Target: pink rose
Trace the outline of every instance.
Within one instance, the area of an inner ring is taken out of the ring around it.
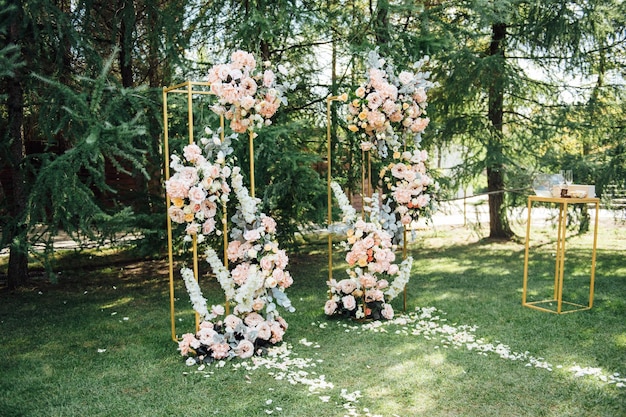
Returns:
[[[238,317],[232,314],[229,315],[224,318],[224,323],[226,327],[231,329],[233,330],[237,328],[241,323],[242,325],[242,320]]]
[[[398,74],[398,78],[402,84],[406,85],[413,81],[414,77],[414,76],[411,72],[405,71],[401,71],[399,75]]]
[[[250,327],[255,327],[264,321],[264,318],[259,314],[255,312],[250,312],[244,319],[245,324]]]
[[[265,303],[262,299],[258,298],[254,300],[252,304],[252,308],[254,311],[258,311],[262,310],[265,305]]]
[[[277,226],[276,222],[273,218],[266,216],[262,216],[262,224],[264,227],[266,232],[269,233],[274,233],[276,230],[276,226]]]
[[[258,324],[255,328],[257,331],[257,338],[264,340],[269,340],[271,336],[271,329],[268,323],[264,322]]]
[[[235,352],[238,356],[239,358],[244,359],[250,358],[254,353],[254,344],[248,340],[244,340],[246,339],[240,341],[235,350]]]
[[[399,267],[395,264],[391,264],[387,270],[388,274],[392,275],[396,275],[399,271]]]
[[[344,308],[348,310],[354,310],[356,307],[356,299],[351,295],[347,295],[343,297],[342,297],[341,301]]]
[[[391,305],[387,303],[385,303],[384,307],[381,312],[382,317],[388,320],[389,320],[393,319],[394,315],[394,313],[393,309]]]
[[[336,302],[330,299],[328,300],[327,300],[325,304],[324,309],[326,315],[333,315],[337,308],[337,306]]]
[[[168,215],[169,213],[170,218],[173,222],[181,224],[185,222],[185,215],[182,209],[175,206],[171,206],[168,210]]]
[[[258,87],[256,83],[253,78],[250,77],[246,77],[241,80],[241,84],[240,84],[243,91],[246,96],[253,96],[256,92]]]
[[[350,294],[355,290],[357,286],[355,282],[353,280],[349,279],[345,279],[338,282],[337,285],[344,294]]]
[[[197,204],[201,204],[204,200],[206,197],[206,191],[202,188],[198,186],[194,186],[189,189],[188,196],[190,200],[191,203]]]
[[[270,271],[273,267],[274,265],[273,256],[271,255],[267,255],[263,257],[262,257],[260,261],[260,265],[262,270],[266,271]]]

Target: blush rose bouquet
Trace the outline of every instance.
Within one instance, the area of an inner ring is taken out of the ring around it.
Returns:
[[[235,160],[228,157],[232,152],[228,145],[229,140],[203,138],[204,152],[196,145],[188,145],[183,152],[184,161],[173,155],[173,167],[176,173],[165,185],[171,199],[178,198],[183,200],[182,207],[177,207],[178,201],[171,205],[191,215],[178,219],[190,224],[209,217],[214,220],[215,210],[205,214],[201,211],[206,201],[226,203],[235,194],[237,211],[232,217],[227,253],[230,269],[226,267],[214,249],[201,238],[204,234],[221,233],[216,228],[204,229],[198,226],[196,232],[199,244],[205,242],[205,258],[215,274],[228,302],[233,306],[233,313],[224,317],[224,307],[214,306],[209,309],[192,270],[184,266],[181,271],[193,308],[202,319],[198,332],[184,334],[179,344],[180,353],[187,357],[190,364],[238,357],[244,358],[265,353],[268,347],[281,342],[288,326],[280,314],[279,307],[289,312],[295,311],[285,291],[294,281],[287,268],[288,258],[285,251],[280,249],[276,237],[277,224],[271,217],[261,212],[259,199],[251,197],[243,182],[243,176],[238,166],[230,166]],[[203,192],[197,200],[191,194],[194,187],[201,188]],[[191,235],[187,226],[186,239]]]
[[[394,153],[394,161],[381,168],[380,175],[381,181],[384,192],[382,196],[383,204],[391,213],[395,223],[401,228],[409,225],[424,213],[428,214],[435,210],[435,200],[434,196],[437,186],[426,165],[428,155],[425,150],[414,149],[413,151],[398,152]]]
[[[186,225],[185,232],[185,239],[190,240],[195,235],[201,243],[205,236],[214,232],[219,233],[216,229],[216,216],[218,212],[218,206],[227,202],[231,191],[227,180],[231,172],[231,168],[225,164],[224,158],[218,158],[214,161],[209,161],[204,155],[201,147],[194,143],[183,147],[182,158],[174,153],[171,157],[170,166],[175,173],[165,182],[166,191],[171,203],[168,209],[168,215],[172,222]]]
[[[280,316],[266,318],[255,312],[250,312],[243,315],[230,314],[226,315],[224,307],[220,305],[213,305],[209,311],[206,305],[206,301],[202,296],[201,291],[191,269],[185,267],[181,272],[194,307],[203,318],[196,333],[184,333],[178,344],[178,349],[183,357],[187,357],[187,365],[213,362],[219,360],[238,358],[244,359],[267,352],[268,348],[282,341],[284,334],[288,327],[287,322]]]
[[[266,125],[271,124],[271,119],[275,114],[280,106],[288,103],[284,94],[288,88],[287,85],[279,83],[278,75],[287,75],[286,67],[278,64],[277,71],[272,70],[270,62],[264,62],[259,66],[254,55],[245,51],[239,50],[232,53],[230,62],[225,64],[216,64],[209,71],[208,76],[211,92],[217,96],[218,101],[211,109],[216,113],[222,115],[230,122],[230,128],[237,133],[253,132]]]
[[[394,315],[393,307],[390,303],[400,292],[397,288],[404,288],[409,279],[412,262],[412,258],[408,257],[400,265],[396,264],[395,247],[392,242],[392,236],[383,229],[377,219],[376,214],[378,210],[371,208],[367,211],[371,213],[371,222],[352,217],[354,212],[350,205],[346,205],[347,198],[339,186],[335,183],[330,185],[337,196],[337,200],[345,203],[341,205],[345,220],[354,220],[347,232],[347,239],[343,244],[347,250],[346,257],[348,278],[338,281],[333,279],[328,282],[330,297],[325,304],[324,309],[326,315],[330,316],[337,315],[351,317],[357,319],[392,319]],[[372,205],[378,204],[378,196],[373,196],[370,201]]]
[[[427,90],[435,84],[428,81],[430,74],[421,72],[421,68],[428,62],[428,56],[414,64],[416,72],[402,71],[396,76],[394,66],[379,56],[377,51],[371,51],[368,56],[368,62],[367,79],[352,92],[349,97],[347,121],[349,130],[359,134],[362,142],[368,142],[377,149],[381,156],[386,157],[389,149],[395,152],[401,147],[407,136],[413,137],[414,141],[419,142],[421,135],[429,124],[429,119],[426,115],[427,99]]]

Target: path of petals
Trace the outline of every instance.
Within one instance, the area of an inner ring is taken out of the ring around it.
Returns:
[[[268,374],[276,380],[286,381],[293,385],[303,385],[307,387],[310,395],[317,395],[322,402],[329,402],[334,398],[332,394],[335,387],[333,383],[326,380],[325,375],[320,375],[313,369],[323,360],[297,357],[291,345],[286,342],[281,345],[270,348],[266,356],[255,356],[245,361],[231,363],[234,369],[242,369],[248,372],[252,372],[262,369],[268,370]],[[383,417],[370,413],[367,408],[359,412],[357,404],[361,394],[358,390],[351,393],[344,389],[338,395],[334,395],[336,401],[340,402],[346,417]],[[225,361],[219,361],[212,365],[200,365],[196,372],[203,373],[205,377],[210,377],[213,373],[212,368],[225,366]],[[278,406],[272,407],[275,403],[269,398],[264,404],[269,407],[264,412],[269,415],[276,413],[278,415],[283,409]],[[299,344],[307,347],[320,348],[319,344],[301,338]],[[251,383],[249,376],[246,380]]]
[[[346,332],[358,332],[367,331],[384,333],[392,331],[397,334],[409,336],[420,336],[428,340],[439,340],[445,348],[463,348],[481,355],[495,354],[503,359],[522,362],[528,367],[541,368],[551,372],[554,368],[563,369],[562,365],[553,366],[543,358],[534,356],[527,352],[513,352],[509,346],[499,342],[491,343],[475,336],[476,326],[450,324],[441,316],[446,314],[433,307],[418,308],[413,312],[400,315],[389,321],[376,321],[365,324],[351,324],[344,322],[336,322]],[[265,356],[256,356],[242,362],[232,362],[233,369],[242,369],[248,372],[264,369],[276,380],[284,380],[293,385],[303,385],[307,387],[310,395],[317,395],[321,402],[327,403],[335,400],[344,410],[344,417],[382,417],[381,415],[373,414],[366,408],[359,410],[358,403],[362,395],[360,391],[350,392],[343,387],[337,395],[334,383],[327,381],[325,375],[319,375],[314,369],[323,359],[300,358],[294,353],[293,346],[287,343],[272,347]],[[626,388],[626,379],[618,373],[608,374],[599,367],[583,367],[574,364],[568,369],[576,377],[592,377],[601,382],[621,388]],[[214,374],[212,368],[225,367],[226,361],[219,361],[212,365],[200,365],[196,370],[207,378]],[[299,345],[311,348],[321,348],[318,343],[300,339]],[[279,405],[265,410],[266,414],[280,414],[283,410]],[[322,328],[328,328],[328,322],[316,322],[311,325]],[[268,399],[265,406],[273,406],[273,401]],[[252,379],[246,377],[250,384]]]
[[[498,341],[491,343],[475,336],[476,326],[449,324],[446,319],[441,317],[444,313],[434,307],[422,308],[417,307],[415,312],[400,315],[393,319],[385,322],[377,321],[357,326],[347,326],[349,330],[381,332],[388,332],[391,325],[396,327],[395,333],[407,335],[421,336],[428,340],[439,339],[445,349],[451,347],[458,349],[463,347],[480,355],[496,354],[503,359],[524,362],[527,367],[541,368],[552,371],[555,367],[543,358],[534,356],[529,352],[514,352],[509,346]],[[617,373],[609,374],[597,367],[584,367],[574,364],[568,369],[576,377],[591,376],[602,382],[621,388],[626,388],[626,378]],[[561,369],[563,365],[557,365],[556,368]]]

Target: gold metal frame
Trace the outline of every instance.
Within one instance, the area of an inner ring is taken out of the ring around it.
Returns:
[[[193,100],[194,96],[201,95],[213,95],[207,88],[211,84],[207,82],[198,82],[186,81],[186,82],[163,88],[163,105],[164,147],[163,151],[164,157],[164,178],[166,182],[170,177],[170,171],[169,167],[170,159],[169,141],[168,100],[168,94],[186,94],[187,98],[187,121],[189,144],[194,143],[194,131]],[[166,211],[167,225],[168,253],[169,269],[170,310],[171,332],[172,341],[178,342],[178,338],[176,334],[174,272],[172,223],[170,218]],[[198,255],[197,243],[195,235],[192,242],[193,266],[195,280],[199,280]],[[226,205],[223,206],[224,263],[228,267],[227,248],[228,243],[227,234],[227,224],[225,221],[227,214],[226,209]],[[224,140],[224,118],[220,116],[221,139]],[[166,193],[166,210],[169,209],[171,202],[169,197]],[[199,317],[197,313],[195,315],[196,332],[199,326]],[[225,302],[227,313],[229,309],[228,302]]]
[[[332,180],[331,167],[332,148],[331,139],[331,103],[334,101],[345,101],[345,96],[328,96],[327,99],[327,209],[328,243],[328,281],[330,282],[333,277],[333,259],[332,261],[333,250],[332,246],[333,240],[333,234],[330,230],[332,223],[332,193],[331,184]],[[371,197],[372,193],[371,184],[371,152],[362,150],[362,165],[361,169],[362,183],[362,195]],[[402,255],[404,261],[407,257],[407,230],[405,226],[403,229],[403,244]],[[403,311],[406,312],[407,304],[407,291],[405,286],[403,293]],[[366,170],[368,185],[366,189],[365,185]],[[367,167],[364,166],[367,153]],[[330,289],[328,292],[329,298],[332,296]],[[362,209],[364,209],[364,202]]]
[[[598,223],[599,213],[599,198],[585,198],[581,199],[565,198],[554,198],[534,196],[528,197],[528,219],[526,229],[526,233],[522,303],[523,306],[551,313],[562,314],[591,309],[593,304],[597,240]],[[567,209],[569,204],[595,204],[595,217],[593,243],[591,263],[589,299],[587,306],[563,300],[565,253],[567,214]],[[557,204],[559,208],[556,247],[556,254],[554,284],[554,292],[552,299],[531,302],[527,302],[529,248],[531,224],[532,203],[539,202]],[[563,304],[575,307],[574,309],[563,311]],[[556,303],[556,310],[541,305],[548,305]]]

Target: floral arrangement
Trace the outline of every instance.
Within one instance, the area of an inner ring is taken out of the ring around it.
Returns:
[[[361,319],[393,319],[394,312],[390,303],[402,290],[409,280],[412,261],[410,257],[403,261],[399,267],[395,262],[395,247],[392,243],[392,236],[383,229],[378,221],[376,208],[370,208],[370,217],[371,221],[367,222],[360,218],[356,219],[347,233],[347,239],[344,243],[347,249],[346,260],[349,266],[347,270],[348,278],[338,281],[331,279],[328,283],[331,297],[324,306],[325,313],[330,316],[335,315],[341,315]],[[353,210],[340,187],[334,181],[331,186],[339,202],[345,219],[352,220]],[[378,204],[378,196],[373,196],[371,200],[373,207]]]
[[[216,94],[218,98],[218,103],[211,107],[213,111],[230,121],[230,128],[237,133],[253,132],[262,126],[271,124],[271,119],[281,105],[287,103],[284,93],[287,87],[277,82],[277,73],[270,68],[271,64],[267,62],[263,63],[262,68],[257,67],[257,62],[253,54],[239,50],[231,54],[231,62],[224,64],[216,64],[209,70],[208,79],[212,93]],[[278,65],[278,73],[284,76],[287,72],[284,66]]]
[[[387,193],[383,195],[383,204],[393,215],[400,227],[407,226],[412,222],[417,220],[424,211],[433,210],[434,200],[432,194],[435,183],[429,174],[425,163],[428,157],[427,151],[416,149],[412,151],[398,152],[394,154],[394,161],[383,167],[380,173],[382,184]]]
[[[400,135],[409,135],[414,137],[418,143],[422,134],[429,122],[429,118],[425,117],[427,104],[427,91],[433,84],[427,80],[430,74],[420,71],[423,65],[429,61],[427,56],[415,64],[416,72],[402,71],[396,76],[394,66],[378,55],[377,51],[371,51],[368,56],[368,63],[367,80],[359,86],[350,96],[347,119],[349,131],[360,133],[363,142],[368,142],[377,147],[383,158],[387,155],[389,147],[392,151],[398,150],[402,144]]]
[[[185,240],[190,241],[195,235],[201,243],[205,236],[214,232],[221,233],[215,228],[218,203],[227,203],[230,192],[230,187],[227,181],[232,169],[225,164],[224,154],[219,154],[213,163],[205,157],[201,148],[196,144],[189,144],[183,148],[182,158],[175,154],[171,156],[170,167],[176,172],[165,182],[166,192],[170,199],[171,204],[168,210],[169,217],[174,223],[186,224],[185,233]]]
[[[279,306],[290,312],[295,310],[285,292],[294,280],[286,269],[288,258],[284,250],[280,250],[275,236],[276,222],[259,210],[260,199],[251,197],[243,183],[243,177],[238,166],[228,172],[229,190],[234,191],[237,199],[237,212],[234,216],[227,251],[231,269],[226,267],[213,248],[206,247],[205,256],[224,292],[228,301],[234,305],[233,313],[224,317],[224,309],[214,306],[209,310],[191,269],[185,267],[181,271],[194,309],[203,319],[197,334],[186,333],[178,344],[182,356],[189,356],[189,361],[205,362],[236,357],[244,358],[265,352],[267,348],[282,341],[288,325],[277,310]]]
[[[190,333],[184,334],[179,342],[179,349],[182,355],[188,357],[187,364],[202,363],[209,363],[213,361],[238,357],[243,359],[262,354],[271,346],[281,341],[288,326],[285,320],[279,316],[267,319],[255,312],[249,313],[242,317],[234,314],[225,315],[225,308],[220,305],[213,305],[209,311],[205,300],[193,275],[193,271],[188,268],[183,268],[181,272],[194,307],[203,319],[196,334]]]

